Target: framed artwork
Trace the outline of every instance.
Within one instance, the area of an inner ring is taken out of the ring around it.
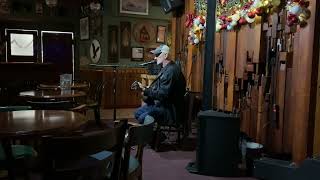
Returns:
[[[132,51],[131,56],[131,60],[134,61],[143,61],[144,55],[144,47],[133,47],[131,53]]]
[[[111,26],[108,26],[108,62],[111,63],[117,63],[119,59],[118,58],[118,51],[119,53],[118,46],[118,26],[113,25],[109,25]]]
[[[156,42],[159,43],[164,43],[166,38],[166,26],[162,26],[160,25],[158,26],[157,27],[157,35]]]
[[[94,14],[91,14],[90,17],[90,32],[91,36],[100,36],[100,38],[103,34],[103,16],[99,14],[98,15]]]
[[[136,42],[142,44],[148,44],[152,42],[154,42],[154,40],[156,36],[156,30],[154,26],[151,22],[145,21],[144,22],[140,22],[135,24],[133,28],[133,35]]]
[[[149,0],[120,0],[120,13],[127,14],[147,15],[148,15],[149,4]]]
[[[0,0],[0,14],[2,15],[6,15],[10,14],[10,11],[9,2],[10,4],[9,0]]]
[[[129,22],[120,22],[120,48],[121,52],[120,54],[120,58],[130,58],[131,50],[131,23]]]
[[[83,17],[85,18],[81,18],[80,21],[80,40],[88,40],[89,38],[89,17]]]

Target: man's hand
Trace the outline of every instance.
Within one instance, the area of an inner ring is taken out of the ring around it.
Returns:
[[[131,85],[131,89],[136,90],[141,89],[143,92],[146,88],[146,87],[142,85],[143,84],[137,81],[136,81]]]
[[[147,88],[141,84],[143,83],[137,82],[139,86],[139,88],[143,91]]]

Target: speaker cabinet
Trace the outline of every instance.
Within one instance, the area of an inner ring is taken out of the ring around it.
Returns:
[[[161,6],[165,13],[168,13],[179,7],[183,6],[184,4],[184,0],[160,0],[160,2]]]

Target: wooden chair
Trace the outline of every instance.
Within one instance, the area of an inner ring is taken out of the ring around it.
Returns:
[[[102,97],[104,88],[105,88],[106,82],[104,81],[95,81],[89,83],[89,89],[87,94],[87,98],[85,101],[85,102],[78,104],[71,110],[80,111],[85,111],[91,109],[94,111],[95,120],[97,124],[101,124],[100,110],[101,106]]]
[[[43,146],[42,150],[44,159],[44,179],[65,179],[69,180],[78,179],[88,180],[101,179],[105,179],[108,177],[113,180],[119,180],[120,176],[120,165],[124,139],[127,125],[127,121],[125,120],[115,127],[103,130],[87,132],[82,132],[77,135],[64,137],[43,137]],[[108,172],[105,172],[107,168]]]
[[[168,132],[168,134],[172,134],[170,133],[175,132],[177,133],[177,137],[176,144],[180,145],[181,143],[181,136],[182,134],[184,139],[187,136],[188,132],[187,123],[188,123],[186,114],[188,109],[188,103],[189,93],[187,92],[184,97],[184,105],[181,110],[181,112],[177,112],[176,121],[175,123],[171,124],[162,123],[161,119],[157,121],[156,131],[154,140],[153,149],[154,147],[155,151],[159,151],[162,137],[161,136],[163,132]]]
[[[124,180],[128,180],[133,178],[137,176],[139,180],[142,180],[142,162],[143,152],[144,146],[152,140],[153,136],[154,118],[150,116],[146,116],[145,123],[141,125],[133,126],[129,127],[128,134],[128,136],[125,143],[125,149],[123,165],[122,169],[123,177]],[[131,147],[133,146],[138,146],[137,151],[135,156],[131,156],[130,153],[132,148]]]

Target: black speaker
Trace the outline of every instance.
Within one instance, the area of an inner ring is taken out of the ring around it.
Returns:
[[[175,9],[184,5],[184,0],[160,0],[160,2],[161,6],[165,13],[168,13]]]

